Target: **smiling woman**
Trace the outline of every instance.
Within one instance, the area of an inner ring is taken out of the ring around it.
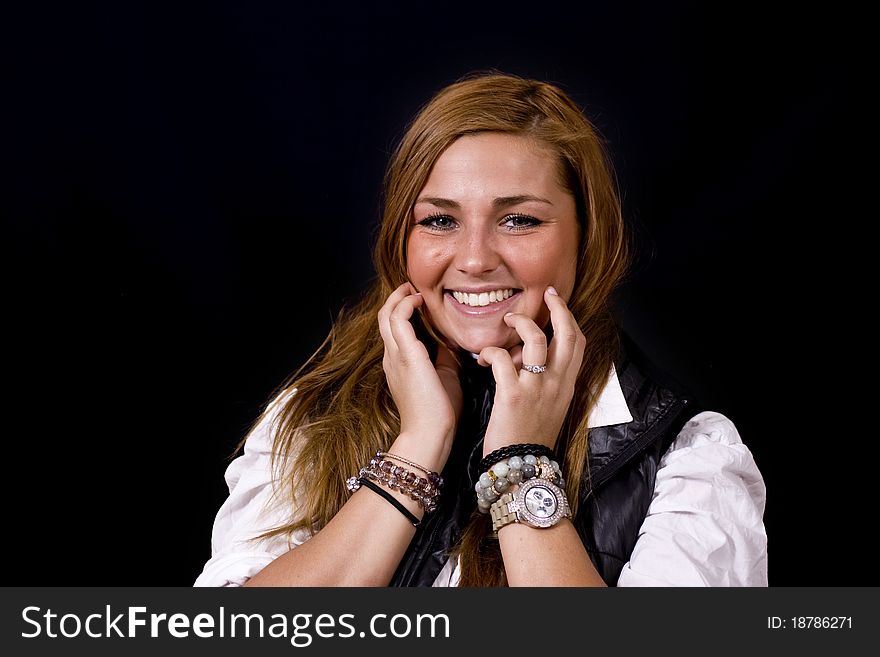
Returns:
[[[599,137],[579,108],[557,86],[498,73],[468,77],[440,91],[415,118],[392,157],[386,174],[383,220],[375,254],[378,281],[358,306],[342,314],[318,352],[282,385],[242,443],[244,452],[226,470],[230,494],[214,521],[213,552],[197,585],[531,585],[536,586],[767,585],[764,480],[732,423],[721,414],[694,408],[691,397],[658,374],[612,321],[611,296],[627,268],[627,237],[612,176]]]
[[[544,290],[552,284],[566,300],[573,289],[577,262],[579,226],[573,192],[565,187],[565,179],[560,177],[558,156],[540,142],[525,136],[491,132],[461,137],[439,157],[414,207],[414,226],[409,235],[407,251],[409,279],[424,298],[425,311],[434,327],[453,345],[476,354],[488,346],[511,348],[522,341],[514,328],[502,321],[506,312],[523,313],[542,327],[548,321],[547,308],[543,301]]]

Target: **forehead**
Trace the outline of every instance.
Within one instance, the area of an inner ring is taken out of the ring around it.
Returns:
[[[457,195],[466,197],[487,195],[498,196],[510,196],[529,193],[534,195],[567,193],[559,184],[557,156],[548,146],[532,138],[501,133],[483,133],[475,135],[466,135],[453,142],[436,161],[421,195]]]

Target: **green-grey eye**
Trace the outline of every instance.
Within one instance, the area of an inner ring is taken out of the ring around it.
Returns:
[[[453,218],[448,215],[442,214],[429,215],[429,216],[418,222],[418,225],[431,229],[441,231],[450,230],[455,227]]]
[[[532,216],[519,214],[505,216],[504,225],[512,230],[523,230],[536,227],[542,223],[542,221]]]

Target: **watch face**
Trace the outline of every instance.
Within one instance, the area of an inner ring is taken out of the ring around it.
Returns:
[[[549,518],[556,513],[558,506],[558,502],[554,493],[548,488],[544,486],[538,485],[530,488],[527,492],[523,500],[527,510],[535,517],[539,519],[544,519]]]
[[[518,499],[517,503],[519,520],[535,527],[550,527],[556,524],[563,516],[568,514],[563,491],[553,484],[542,479],[531,479],[522,485],[517,493]]]

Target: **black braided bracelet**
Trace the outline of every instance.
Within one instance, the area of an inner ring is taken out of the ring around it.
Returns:
[[[420,525],[421,521],[397,500],[393,496],[365,477],[362,477],[358,480],[361,485],[365,486],[384,498],[401,512],[414,527],[418,527]]]
[[[531,453],[537,457],[546,456],[552,460],[556,460],[552,449],[544,445],[536,444],[515,444],[502,447],[492,452],[483,458],[480,462],[480,471],[488,471],[495,464],[507,458],[514,456],[523,456]]]

